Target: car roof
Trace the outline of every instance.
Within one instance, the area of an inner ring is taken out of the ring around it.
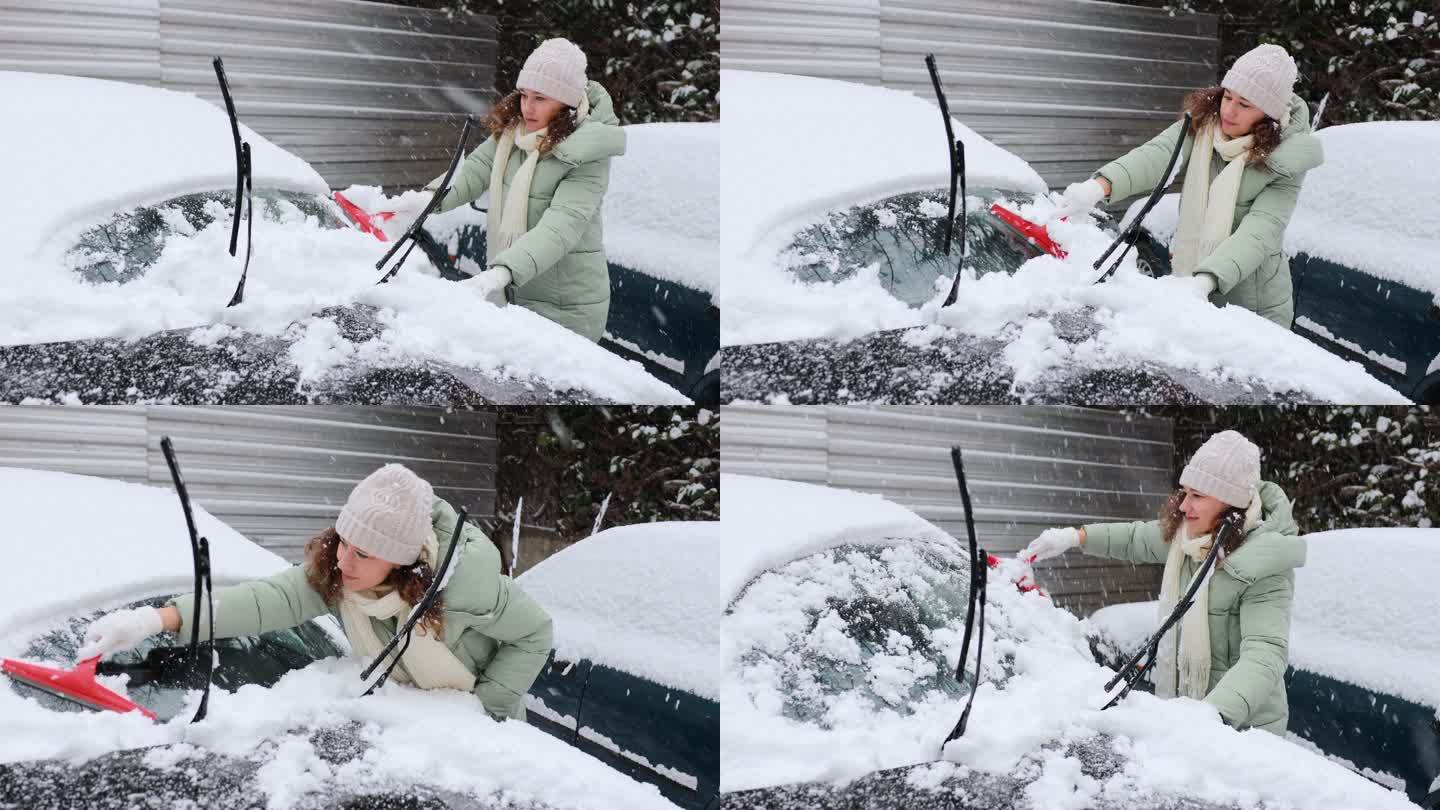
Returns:
[[[23,574],[13,577],[0,604],[0,624],[12,640],[26,637],[35,626],[74,614],[117,607],[146,596],[192,591],[194,586],[191,550],[180,501],[171,488],[75,474],[0,466],[0,513],[5,515],[6,568]],[[212,579],[217,586],[271,575],[289,566],[283,558],[253,542],[206,511],[201,500],[191,499],[197,531],[211,543]],[[183,471],[185,463],[183,440],[177,450]],[[146,475],[144,467],[127,473]]]
[[[721,556],[720,522],[658,522],[611,528],[587,538],[546,559],[516,578],[526,592],[543,604],[554,620],[555,655],[566,660],[587,659],[711,699],[719,698],[719,636],[716,621],[722,609],[714,583]]]
[[[6,179],[7,194],[0,201],[0,220],[6,221],[8,238],[0,242],[0,259],[18,259],[31,255],[60,230],[82,221],[97,222],[117,210],[186,194],[235,187],[236,170],[232,137],[226,110],[192,94],[122,82],[61,75],[0,71],[0,106],[12,123],[0,131],[0,176]],[[245,109],[240,109],[241,137],[251,145],[254,186],[328,195],[328,186],[311,165],[245,126]]]

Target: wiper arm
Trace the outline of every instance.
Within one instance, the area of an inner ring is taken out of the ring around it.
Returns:
[[[208,539],[198,534],[187,489],[182,478],[171,440],[168,436],[163,436],[160,444],[184,513],[191,546],[194,577],[194,606],[191,624],[192,632],[186,658],[190,672],[196,671],[196,665],[203,659],[205,676],[202,697],[197,711],[191,722],[198,722],[206,717],[214,660],[214,608],[211,575],[210,550]],[[202,657],[199,647],[199,627],[201,615],[202,586],[208,609],[209,632],[205,651]]]
[[[955,138],[947,99],[942,86],[933,52],[924,58],[933,85],[944,122],[951,171],[947,217],[945,231],[944,249],[946,256],[950,255],[956,206],[957,180],[960,188],[961,226],[961,255],[951,287],[942,306],[950,306],[957,300],[958,286],[966,253],[966,237],[965,233],[966,211],[965,194],[966,178],[964,142]]]
[[[377,284],[387,283],[398,271],[417,242],[417,237],[426,220],[439,206],[445,195],[449,192],[452,179],[464,155],[465,146],[474,120],[468,116],[464,120],[461,134],[447,171],[425,208],[407,230],[376,263],[375,268],[380,271],[404,244],[405,251],[389,270],[380,279]]]
[[[1192,119],[1191,115],[1188,111],[1184,113],[1184,122],[1175,146],[1160,180],[1135,218],[1117,237],[1094,263],[1092,268],[1098,270],[1106,259],[1122,241],[1126,242],[1126,247],[1109,267],[1094,283],[1103,283],[1116,272],[1121,262],[1138,240],[1140,224],[1157,203],[1169,181],[1171,173],[1183,148],[1185,137],[1189,133]]]
[[[987,554],[977,544],[972,505],[964,473],[961,449],[958,445],[951,447],[952,461],[964,509],[970,560],[970,588],[965,630],[956,673],[957,679],[963,684],[969,645],[975,625],[977,600],[979,607],[979,629],[976,647],[976,667],[974,683],[965,707],[957,723],[946,738],[942,747],[965,733],[976,693],[979,687],[983,653],[985,590],[988,580]]]
[[[238,118],[221,57],[213,58],[213,65],[225,104],[231,127],[236,165],[236,187],[234,199],[234,210],[229,248],[230,255],[234,257],[237,252],[240,223],[242,195],[249,213],[249,222],[247,226],[246,256],[240,280],[227,306],[232,307],[242,302],[253,243],[253,181],[250,143],[242,141],[238,123]]]

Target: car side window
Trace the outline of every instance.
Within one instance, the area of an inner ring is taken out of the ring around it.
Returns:
[[[331,636],[314,620],[296,627],[253,636],[217,640],[215,645],[218,656],[213,682],[216,687],[232,691],[246,684],[272,686],[285,674],[322,658],[341,656],[344,652]],[[187,689],[198,688],[184,680],[184,673],[168,673],[147,684],[126,686],[123,676],[101,676],[100,681],[108,687],[125,693],[134,702],[154,712],[162,723],[180,713]],[[68,619],[65,624],[33,640],[19,657],[66,668],[73,666],[88,626],[106,612],[96,611]],[[135,649],[117,653],[112,660],[122,663],[140,663],[153,648],[182,646],[176,634],[165,632],[146,639]],[[34,698],[48,708],[65,711],[82,710],[78,705],[40,690],[11,681],[17,692]],[[124,607],[163,606],[170,597],[158,597],[132,603]]]

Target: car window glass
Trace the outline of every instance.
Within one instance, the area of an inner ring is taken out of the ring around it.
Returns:
[[[228,227],[233,192],[214,191],[177,197],[153,206],[144,206],[117,214],[107,221],[84,232],[66,254],[67,265],[83,279],[93,283],[126,283],[137,278],[158,261],[169,238],[192,237],[218,220]],[[324,197],[287,191],[262,190],[255,193],[255,205],[263,220],[280,223],[296,223],[312,219],[317,227],[331,230],[346,227],[332,203]]]
[[[738,678],[757,706],[776,709],[785,716],[830,728],[848,714],[887,709],[904,714],[912,713],[915,702],[968,692],[968,685],[957,683],[944,651],[959,648],[968,602],[968,563],[956,551],[931,541],[899,540],[887,545],[845,545],[805,557],[757,577],[728,609],[722,631],[729,667],[738,668]]]
[[[327,632],[313,620],[296,627],[253,636],[217,640],[218,661],[214,673],[213,686],[232,691],[247,683],[270,687],[285,674],[322,658],[345,654]],[[71,618],[65,624],[33,640],[21,655],[22,659],[61,668],[73,667],[88,624],[105,614],[102,610]],[[102,676],[98,679],[109,688],[126,695],[134,702],[154,712],[162,722],[181,712],[188,685],[171,676],[142,686],[124,686],[124,676]],[[182,646],[176,634],[165,632],[146,639],[135,649],[118,653],[111,659],[123,663],[140,662],[152,648]],[[13,687],[23,695],[34,698],[48,708],[66,711],[85,710],[77,704],[11,680]],[[169,599],[162,597],[136,602],[126,607],[161,606]]]
[[[836,283],[873,269],[882,288],[914,308],[934,298],[940,286],[947,286],[957,270],[960,258],[959,207],[950,256],[944,253],[944,229],[949,195],[944,189],[905,194],[829,214],[824,221],[802,230],[781,254],[781,263],[802,281],[813,283]],[[995,190],[981,189],[967,194],[965,267],[980,275],[993,272],[1011,272],[1039,252],[1024,243],[989,211],[990,205],[1001,198]],[[1015,207],[1032,199],[1029,195],[1010,193],[1005,196]]]

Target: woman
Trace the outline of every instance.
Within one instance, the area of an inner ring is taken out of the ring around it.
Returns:
[[[1079,528],[1048,528],[1020,554],[1029,561],[1053,557],[1078,544],[1087,554],[1142,563],[1164,563],[1159,614],[1166,617],[1190,585],[1191,579],[1209,551],[1222,517],[1244,518],[1242,534],[1224,547],[1214,569],[1181,621],[1162,639],[1155,669],[1156,694],[1162,697],[1188,697],[1212,704],[1224,722],[1237,729],[1259,728],[1284,736],[1288,719],[1288,703],[1284,680],[1288,659],[1288,634],[1296,568],[1304,564],[1305,548],[1284,493],[1276,484],[1260,481],[1258,448],[1235,430],[1212,435],[1182,471],[1179,489],[1169,497],[1156,521],[1089,525]]]
[[[608,184],[610,159],[625,152],[625,134],[614,114],[610,96],[597,82],[585,80],[586,57],[581,49],[566,39],[549,39],[539,45],[526,60],[517,80],[517,90],[495,104],[485,123],[491,136],[467,157],[439,210],[449,210],[489,192],[486,270],[464,282],[495,303],[515,302],[596,342],[602,337],[608,316],[610,281],[602,241],[601,207]]]
[[[425,593],[446,550],[458,516],[448,503],[434,495],[431,485],[402,465],[389,464],[372,473],[353,489],[334,526],[308,541],[305,563],[257,581],[215,590],[215,637],[247,636],[295,626],[326,613],[338,618],[356,656],[372,660]],[[471,690],[495,719],[524,719],[524,696],[543,667],[552,646],[551,619],[542,608],[500,572],[500,553],[478,528],[466,524],[450,567],[453,573],[434,604],[415,628],[410,645],[390,678],[422,687]],[[143,607],[112,612],[90,625],[80,659],[129,649],[161,630],[176,632],[187,643],[192,635],[193,595],[183,595],[161,608]]]
[[[1182,147],[1183,182],[1178,226],[1172,246],[1172,283],[1185,292],[1220,303],[1241,305],[1289,330],[1295,314],[1289,265],[1283,252],[1283,237],[1307,171],[1323,163],[1322,146],[1309,127],[1307,104],[1292,92],[1298,69],[1284,48],[1265,43],[1238,58],[1219,86],[1193,91],[1183,103],[1193,120]],[[1054,216],[1071,216],[1088,211],[1103,200],[1117,202],[1137,194],[1147,194],[1164,180],[1162,176],[1183,124],[1179,121],[1148,142],[1101,168],[1090,180],[1068,186]]]

